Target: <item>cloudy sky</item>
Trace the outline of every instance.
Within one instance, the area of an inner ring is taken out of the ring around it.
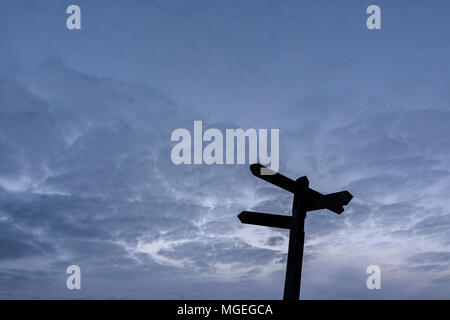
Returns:
[[[172,130],[179,128],[193,129],[193,120],[202,120],[204,128],[276,128],[280,130],[280,172],[292,178],[307,175],[313,188],[325,193],[348,189],[355,197],[341,216],[325,210],[307,214],[306,239],[301,297],[307,299],[450,299],[450,59],[450,1],[423,1],[203,0],[59,1],[0,1],[0,298],[229,299],[281,299],[283,290],[288,239],[287,230],[242,225],[235,216],[243,210],[289,214],[293,196],[252,176],[247,165],[174,165],[170,159]],[[377,3],[382,9],[382,30],[369,31],[366,27],[366,7]],[[66,7],[74,3],[81,7],[82,30],[66,29]],[[67,290],[65,269],[73,263],[81,267],[81,290]],[[368,265],[381,266],[381,290],[367,290]]]

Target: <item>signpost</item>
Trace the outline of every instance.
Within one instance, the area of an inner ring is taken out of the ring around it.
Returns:
[[[249,167],[253,175],[284,189],[294,194],[292,212],[292,216],[288,216],[245,211],[241,212],[238,217],[242,223],[273,227],[279,228],[290,229],[289,245],[284,293],[283,300],[298,300],[300,295],[301,276],[304,242],[304,224],[307,212],[322,209],[327,209],[340,215],[344,210],[343,206],[347,205],[353,197],[350,192],[344,191],[325,195],[309,188],[309,182],[306,176],[301,177],[294,181],[294,180],[275,172],[270,172],[274,174],[266,174],[271,170],[259,164],[254,164]],[[263,169],[265,174],[261,174]]]

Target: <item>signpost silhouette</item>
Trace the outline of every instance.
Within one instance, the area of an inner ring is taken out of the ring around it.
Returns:
[[[283,300],[298,300],[300,295],[301,277],[304,243],[304,224],[307,212],[322,209],[327,209],[340,215],[344,210],[343,206],[347,205],[353,197],[350,192],[346,191],[338,192],[324,195],[314,190],[309,188],[309,182],[306,176],[300,177],[295,181],[271,170],[258,163],[250,165],[250,169],[253,175],[284,189],[294,194],[292,210],[292,216],[288,216],[246,211],[241,212],[238,217],[242,223],[272,227],[290,229],[288,255]],[[267,174],[270,170],[272,174]]]

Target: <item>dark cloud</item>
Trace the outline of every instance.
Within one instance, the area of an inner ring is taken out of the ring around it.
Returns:
[[[29,233],[9,222],[2,222],[0,224],[0,239],[2,243],[2,249],[0,253],[0,260],[18,259],[24,257],[42,255],[53,250],[51,243],[29,234]]]
[[[5,247],[0,256],[1,261],[15,261],[13,272],[3,270],[2,283],[14,293],[4,290],[4,296],[34,297],[45,288],[45,293],[41,297],[68,296],[64,289],[66,267],[71,264],[80,264],[88,290],[79,297],[117,297],[117,293],[111,296],[106,288],[125,281],[131,287],[141,277],[149,278],[150,292],[140,289],[129,295],[143,297],[172,297],[170,292],[160,292],[162,286],[171,284],[158,279],[171,278],[186,281],[202,281],[202,275],[230,278],[227,269],[235,264],[244,269],[269,264],[278,258],[276,251],[255,247],[230,234],[238,225],[235,215],[239,208],[231,200],[233,196],[246,197],[235,187],[245,185],[240,178],[242,170],[208,167],[176,167],[170,163],[170,133],[175,128],[192,126],[193,117],[188,118],[170,99],[147,87],[92,77],[68,69],[60,61],[49,61],[28,75],[27,81],[4,82],[1,134],[3,152],[1,166],[6,173],[1,176],[0,208],[3,220],[0,225],[2,241]],[[32,260],[45,276],[30,274],[31,279],[18,277],[20,273],[27,273],[20,259]],[[21,285],[13,289],[14,282],[26,284],[27,291]],[[185,280],[186,270],[192,269],[191,275]],[[98,283],[100,289],[92,290],[93,283]],[[244,280],[246,272],[238,277]],[[42,286],[44,280],[50,284]],[[214,238],[222,233],[224,237]],[[160,120],[170,119],[169,123]]]
[[[412,262],[419,263],[437,263],[437,262],[441,263],[445,263],[450,262],[450,254],[449,250],[444,252],[426,252],[418,254],[408,259]]]

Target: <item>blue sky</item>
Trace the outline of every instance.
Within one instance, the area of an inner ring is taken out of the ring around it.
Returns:
[[[302,299],[383,299],[450,298],[450,215],[448,210],[450,142],[450,60],[450,3],[446,1],[216,1],[66,1],[36,1],[3,1],[0,5],[0,240],[0,298],[121,298],[156,299],[235,298],[278,299],[282,296],[288,235],[286,231],[239,224],[236,214],[243,210],[289,213],[292,196],[252,177],[246,165],[203,166],[175,166],[170,160],[170,133],[177,128],[192,129],[194,120],[202,120],[205,127],[224,128],[280,128],[280,171],[293,178],[307,174],[312,187],[326,193],[348,188],[355,197],[341,216],[325,211],[308,213],[302,289]],[[82,269],[82,290],[76,292],[65,289],[65,268],[74,263]],[[366,29],[366,7],[372,3],[382,7],[382,29],[373,31]],[[78,3],[82,12],[82,30],[66,30],[66,6]],[[366,267],[375,264],[382,268],[382,290],[366,289]]]

